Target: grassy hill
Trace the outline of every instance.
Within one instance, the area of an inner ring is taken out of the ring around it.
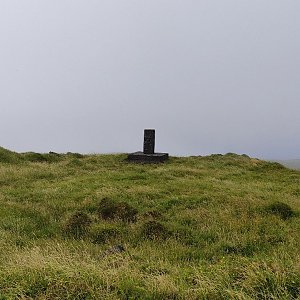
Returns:
[[[300,172],[287,169],[277,163],[272,163],[233,154],[183,158],[172,157],[166,164],[150,165],[130,164],[125,161],[126,155],[84,155],[69,153],[64,155],[27,153],[19,154],[0,148],[0,299],[299,299],[300,289]]]

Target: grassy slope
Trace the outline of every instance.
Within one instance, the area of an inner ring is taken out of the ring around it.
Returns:
[[[181,158],[172,158],[164,165],[137,165],[124,162],[126,155],[94,155],[81,157],[74,154],[60,156],[54,155],[40,155],[32,153],[20,155],[0,148],[0,232],[0,299],[215,299],[297,299],[300,289],[300,219],[298,215],[300,199],[300,172],[286,169],[275,163],[270,163],[235,155]],[[128,203],[138,210],[138,222],[127,224],[120,221],[104,220],[98,216],[97,209],[100,200],[104,198]],[[78,211],[87,213],[93,222],[82,236],[70,237],[65,229],[70,216]],[[297,213],[287,221],[266,211],[265,207],[275,201],[282,201],[290,205]],[[167,238],[159,237],[151,241],[143,232],[144,224],[154,219],[163,225],[169,233]],[[126,250],[121,253],[112,253],[105,251],[115,244],[122,244]]]

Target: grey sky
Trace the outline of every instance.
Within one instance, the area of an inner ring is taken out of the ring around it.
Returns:
[[[126,0],[0,0],[0,145],[17,151],[58,152],[131,152],[142,148],[143,128],[157,128],[157,151],[169,151],[171,155],[200,155],[231,152],[244,153],[261,158],[282,159],[300,157],[300,0],[193,0]]]

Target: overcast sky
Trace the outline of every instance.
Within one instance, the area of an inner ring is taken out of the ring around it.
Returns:
[[[155,128],[157,137],[157,151],[165,151],[173,155],[202,155],[228,152],[243,153],[260,158],[279,159],[300,158],[300,0],[292,0],[120,0],[0,0],[0,145],[15,151],[107,153],[116,152],[130,152],[142,149],[144,128]]]

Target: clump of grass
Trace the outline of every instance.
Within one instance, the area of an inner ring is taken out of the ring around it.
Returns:
[[[15,163],[19,161],[19,157],[20,155],[18,153],[8,150],[4,148],[0,147],[0,163]]]
[[[69,217],[64,225],[64,230],[67,235],[72,236],[79,238],[85,235],[89,230],[89,228],[92,222],[91,218],[86,213],[82,212],[76,212]]]
[[[32,162],[43,162],[52,163],[59,162],[63,157],[63,155],[53,152],[49,151],[51,152],[44,154],[32,152],[28,152],[24,153],[21,154],[21,158],[25,161]]]
[[[277,201],[269,205],[265,208],[267,212],[275,215],[279,216],[281,219],[286,220],[294,216],[295,214],[295,213],[291,207],[287,204],[282,202]]]
[[[260,164],[254,167],[253,170],[258,171],[279,171],[287,169],[281,164],[276,162],[274,162],[260,161]]]
[[[39,153],[32,152],[28,152],[23,154],[23,157],[25,161],[34,162],[46,162],[47,160],[47,158],[43,155]]]
[[[237,254],[245,256],[251,256],[262,246],[256,243],[254,243],[250,241],[243,244],[233,245],[229,243],[230,244],[223,244],[221,248],[224,254]]]
[[[152,240],[162,239],[166,239],[170,234],[169,230],[162,224],[160,222],[154,221],[147,221],[147,222],[143,224],[141,234],[144,238]]]
[[[91,238],[94,243],[99,244],[105,243],[117,237],[121,234],[121,231],[116,225],[112,224],[97,224],[91,228],[90,232]]]
[[[79,159],[84,157],[84,155],[79,153],[66,152],[68,153],[66,153],[67,155],[68,156]]]
[[[119,202],[114,201],[111,199],[105,198],[100,201],[100,202],[98,206],[98,213],[101,218],[105,220],[119,220],[130,223],[131,222],[135,222],[137,218],[137,213],[138,213],[137,209],[136,209],[127,203],[123,201]]]
[[[152,211],[148,211],[143,214],[143,217],[152,219],[156,220],[158,219],[162,219],[164,218],[162,213],[160,211],[156,210],[150,210]]]
[[[82,161],[76,158],[74,158],[70,160],[67,164],[69,167],[79,167],[83,165]]]

